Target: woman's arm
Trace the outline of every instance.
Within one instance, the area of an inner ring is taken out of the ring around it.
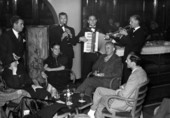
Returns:
[[[51,72],[52,71],[60,71],[65,69],[65,66],[55,67],[57,68],[52,68],[48,67],[48,64],[45,64],[44,66],[44,70],[47,71]]]

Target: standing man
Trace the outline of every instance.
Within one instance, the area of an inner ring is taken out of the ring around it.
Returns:
[[[122,83],[126,83],[128,78],[130,74],[130,69],[127,68],[127,64],[125,62],[126,59],[128,54],[131,52],[136,52],[134,53],[140,54],[141,50],[145,43],[145,35],[144,31],[141,27],[140,25],[141,23],[141,19],[139,15],[134,15],[130,17],[130,25],[131,29],[134,29],[128,32],[128,31],[124,29],[119,31],[121,32],[119,33],[114,34],[114,37],[111,37],[119,44],[125,46],[123,61],[124,62],[123,75]]]
[[[18,16],[13,16],[10,21],[10,22],[12,26],[12,28],[3,34],[1,38],[1,44],[0,49],[1,53],[1,57],[3,65],[7,65],[5,64],[9,63],[9,60],[14,60],[19,61],[20,64],[24,62],[23,59],[24,52],[25,50],[24,46],[25,41],[22,36],[21,33],[23,31],[24,25],[24,21]]]
[[[65,55],[67,56],[68,60],[68,68],[70,69],[72,68],[74,55],[73,46],[74,45],[76,44],[75,37],[75,32],[73,28],[68,26],[67,25],[68,17],[66,13],[62,12],[60,13],[59,14],[59,25],[56,26],[52,26],[50,30],[49,37],[50,50],[52,48],[54,48],[52,46],[57,43],[58,44],[60,45],[61,52]]]
[[[99,53],[89,52],[90,53],[84,52],[82,54],[82,77],[83,79],[87,77],[88,73],[92,71],[92,67],[95,62],[96,62],[99,56]],[[85,38],[85,32],[97,32],[95,31],[101,32],[101,30],[96,26],[97,20],[95,15],[90,15],[88,18],[88,27],[85,28],[81,30],[77,36],[76,35],[76,40],[81,42],[82,43],[81,50],[83,50],[84,41],[85,42],[89,40]]]

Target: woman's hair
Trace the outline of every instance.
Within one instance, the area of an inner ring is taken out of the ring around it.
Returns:
[[[52,43],[52,48],[54,48],[54,46],[57,46],[55,45],[60,46],[58,43],[54,43],[53,45]]]

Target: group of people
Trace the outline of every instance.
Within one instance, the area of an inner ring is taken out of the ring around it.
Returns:
[[[140,25],[141,21],[140,16],[136,15],[130,16],[130,24],[131,30],[121,29],[118,33],[112,34],[106,34],[105,38],[110,40],[105,44],[105,55],[98,52],[82,52],[82,77],[84,81],[77,87],[76,92],[83,92],[87,95],[91,97],[93,96],[93,105],[88,113],[91,118],[93,118],[95,114],[97,118],[101,116],[101,110],[105,107],[112,113],[116,110],[131,110],[131,107],[125,103],[121,101],[117,100],[108,103],[107,105],[108,96],[112,95],[116,95],[128,98],[133,98],[136,90],[137,86],[146,81],[147,81],[147,76],[145,72],[140,65],[140,52],[145,42],[145,35],[144,31]],[[73,28],[67,25],[68,17],[66,13],[62,12],[59,15],[59,24],[50,26],[49,33],[49,56],[44,62],[44,71],[41,72],[43,78],[49,82],[44,85],[40,85],[37,81],[30,78],[25,70],[24,65],[24,58],[25,40],[23,39],[21,34],[23,30],[24,26],[24,21],[18,16],[12,17],[11,22],[12,28],[8,31],[2,34],[0,41],[1,41],[0,48],[0,59],[2,62],[4,67],[3,78],[9,88],[18,89],[25,89],[32,95],[38,94],[37,98],[38,97],[42,96],[44,99],[50,96],[57,97],[48,88],[49,85],[57,94],[57,90],[63,90],[69,82],[70,74],[66,70],[72,68],[74,55],[73,47],[76,43],[80,43],[83,50],[83,44],[88,40],[85,36],[85,32],[103,32],[97,25],[97,19],[95,15],[90,15],[88,18],[88,26],[80,31],[76,37],[75,32]],[[122,86],[120,86],[120,89],[114,90],[110,89],[109,86],[112,79],[117,78],[122,78]],[[116,45],[112,42],[115,42],[119,45],[125,46],[125,50],[123,60],[118,56],[116,54]],[[86,78],[89,72],[93,73],[92,77]],[[129,72],[131,68],[132,72]],[[37,90],[41,90],[38,92]]]
[[[26,46],[26,42],[23,38],[21,33],[22,33],[24,27],[24,23],[23,19],[18,16],[14,16],[10,19],[11,25],[11,29],[10,29],[2,34],[0,38],[0,43],[1,41],[0,48],[0,59],[2,63],[3,69],[4,67],[2,74],[2,79],[5,81],[6,87],[7,88],[18,90],[23,90],[20,94],[24,94],[22,92],[24,91],[25,94],[26,91],[29,95],[30,96],[35,98],[46,99],[52,97],[56,97],[57,90],[50,84],[40,85],[37,80],[33,80],[30,78],[25,66],[25,62],[26,63],[24,59],[26,57],[24,53],[25,53]],[[48,78],[47,77],[43,71],[41,74],[44,79]],[[18,96],[17,93],[16,96]]]

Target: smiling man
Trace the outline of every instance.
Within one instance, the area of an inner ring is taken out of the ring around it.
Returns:
[[[23,63],[24,48],[24,44],[25,42],[21,34],[22,30],[23,32],[24,25],[24,21],[18,16],[13,16],[10,20],[10,21],[12,28],[3,34],[1,40],[1,47],[0,45],[1,56],[2,58],[1,59],[3,63],[4,64],[8,63],[8,60],[12,60],[13,58],[15,60]]]

